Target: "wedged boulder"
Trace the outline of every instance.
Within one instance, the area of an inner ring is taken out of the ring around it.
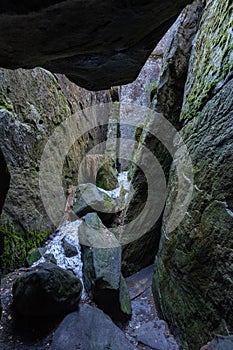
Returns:
[[[62,246],[64,250],[64,253],[66,257],[72,257],[77,255],[78,254],[77,247],[76,247],[69,242],[66,238],[65,236],[62,240]]]
[[[214,340],[209,343],[201,348],[200,350],[232,350],[233,348],[233,336],[223,336],[217,335]]]
[[[108,224],[112,221],[115,215],[116,208],[116,204],[114,200],[103,190],[102,190],[91,183],[85,184],[79,184],[79,190],[74,207],[74,212],[78,217],[82,217],[88,213],[92,212],[96,212],[104,223]]]
[[[119,319],[124,315],[131,315],[131,303],[129,293],[124,279],[121,273],[121,247],[114,234],[107,230],[99,218],[96,213],[89,213],[84,218],[84,222],[79,228],[79,238],[82,245],[83,274],[85,287],[89,295],[96,303],[102,309],[114,319]]]
[[[82,285],[79,279],[74,276],[70,271],[67,271],[51,263],[43,263],[30,269],[21,276],[16,279],[13,285],[13,305],[15,310],[20,314],[29,317],[39,317],[62,316],[77,309],[80,300],[82,289]]]
[[[112,190],[118,187],[118,184],[117,171],[114,167],[110,160],[106,160],[108,161],[105,163],[100,164],[100,166],[99,170],[97,174],[96,182],[97,186],[104,189],[105,190]]]
[[[79,311],[69,314],[60,324],[54,335],[50,350],[101,350],[105,349],[114,350],[133,350],[134,348],[125,337],[122,331],[112,322],[110,318],[97,308],[92,307],[89,305],[85,304],[79,307]]]

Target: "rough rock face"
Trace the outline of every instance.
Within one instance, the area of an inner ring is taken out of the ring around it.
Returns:
[[[206,345],[201,348],[200,350],[231,350],[233,347],[233,336],[216,336],[216,338],[212,341]]]
[[[104,350],[102,349],[117,350],[121,349],[128,350],[133,350],[134,348],[128,341],[123,333],[111,320],[111,319],[100,310],[89,305],[86,304],[80,307],[79,311],[72,313],[65,318],[55,332],[50,350],[74,350],[78,349],[83,350]]]
[[[4,203],[9,187],[10,180],[10,176],[4,156],[1,150],[0,151],[0,181],[1,185],[0,200],[0,214],[1,214]]]
[[[157,68],[161,67],[160,73],[156,80],[149,84],[150,90],[153,99],[151,108],[153,111],[163,113],[164,117],[176,127],[179,125],[179,115],[182,105],[183,92],[187,73],[193,38],[197,30],[202,9],[201,1],[197,0],[191,5],[189,5],[184,9],[159,46],[154,52],[162,51],[163,55],[162,68],[160,61],[157,60]],[[129,269],[134,268],[134,271],[152,263],[159,244],[161,225],[161,217],[148,232],[138,240],[124,247],[123,252],[123,263],[124,271],[127,275]],[[172,160],[168,151],[165,146],[167,136],[163,134],[163,139],[159,140],[146,130],[156,130],[157,116],[153,112],[143,126],[144,129],[140,137],[139,147],[135,152],[133,160],[136,164],[143,165],[145,159],[141,150],[141,143],[154,154],[159,161],[163,169],[166,179],[168,178],[169,170]],[[137,216],[142,210],[147,200],[147,185],[145,176],[137,166],[133,166],[131,170],[132,176],[132,183],[134,187],[134,195],[126,210],[124,220],[128,222]],[[142,103],[146,104],[146,100]]]
[[[170,175],[169,194],[164,215],[162,235],[159,252],[156,258],[153,285],[155,300],[159,304],[163,314],[177,330],[181,338],[185,349],[196,349],[210,340],[212,334],[226,334],[233,332],[233,322],[232,313],[233,301],[232,268],[233,246],[232,235],[233,225],[232,186],[233,160],[232,156],[233,124],[233,110],[232,49],[233,38],[231,29],[232,7],[229,2],[214,1],[207,1],[191,57],[188,77],[185,89],[185,96],[180,120],[186,122],[181,132],[193,162],[192,167],[194,175],[194,190],[191,203],[183,221],[174,231],[168,233],[167,221],[177,194],[177,180],[173,166]]]
[[[113,318],[117,320],[122,318],[123,316],[131,314],[131,303],[128,290],[124,279],[121,273],[121,247],[114,234],[107,230],[98,217],[96,213],[89,213],[84,218],[85,222],[79,227],[79,237],[82,247],[83,272],[85,288],[90,296],[97,304],[97,305]]]
[[[77,201],[74,205],[74,211],[77,216],[81,217],[87,214],[87,213],[96,212],[104,223],[111,222],[115,216],[116,208],[116,203],[105,191],[91,183],[84,184],[79,184],[79,191],[77,197]]]
[[[112,190],[118,187],[117,172],[115,168],[114,160],[107,155],[89,154],[85,156],[85,157],[82,163],[82,167],[79,173],[79,184],[85,183],[89,183],[96,184],[96,186],[102,188],[106,190]],[[109,123],[108,125],[108,131],[109,129]],[[107,141],[106,144],[107,147]]]
[[[135,1],[126,2],[116,0],[110,3],[106,1],[100,1],[72,0],[66,1],[54,0],[22,2],[11,0],[1,2],[0,29],[1,34],[0,45],[2,50],[0,56],[0,66],[6,68],[32,68],[39,66],[54,72],[66,74],[72,80],[81,86],[94,90],[100,90],[119,84],[127,83],[135,79],[145,61],[157,43],[168,29],[185,5],[191,1],[181,0],[175,2],[171,0],[162,1]]]
[[[10,176],[4,156],[0,148],[0,181],[1,185],[0,198],[0,214],[1,216],[3,206],[5,201],[6,196],[9,188],[10,178]],[[3,235],[4,234],[0,233],[0,255],[2,255],[4,247],[4,240]]]
[[[12,71],[0,69],[0,147],[11,177],[10,186],[5,203],[2,216],[2,222],[13,222],[16,230],[20,230],[22,238],[27,230],[44,231],[53,227],[52,223],[45,212],[40,194],[39,182],[40,160],[43,150],[48,138],[54,129],[75,112],[77,112],[81,120],[86,120],[84,109],[95,104],[109,101],[111,95],[106,91],[93,93],[78,87],[63,76],[56,77],[46,70],[37,68],[31,71],[20,70]],[[71,182],[77,180],[77,171],[82,158],[86,151],[92,148],[94,144],[105,139],[106,127],[91,129],[75,142],[67,156],[63,167],[64,183],[66,189]],[[13,243],[6,241],[5,246],[9,253],[12,249],[17,252],[16,255],[25,257],[25,252],[22,251],[23,242]],[[15,240],[15,232],[12,228],[11,239]],[[12,268],[10,260],[5,262],[8,267]],[[4,186],[0,187],[3,196],[5,193]],[[40,245],[45,237],[43,233],[43,238],[35,245]],[[30,241],[29,236],[24,239]],[[8,230],[3,228],[1,232]]]
[[[54,264],[44,263],[32,268],[15,280],[13,287],[13,304],[16,311],[22,315],[29,317],[42,317],[59,316],[64,315],[77,309],[81,297],[82,285],[79,279],[74,276],[72,272],[64,270]]]

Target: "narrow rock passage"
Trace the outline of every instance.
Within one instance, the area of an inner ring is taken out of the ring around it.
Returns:
[[[149,266],[126,279],[132,304],[132,318],[125,324],[118,324],[125,334],[130,343],[138,350],[178,350],[179,348],[174,338],[170,333],[166,322],[158,318],[151,289],[153,266]],[[79,242],[79,227],[84,220],[79,219],[71,222],[64,220],[45,246],[43,255],[34,265],[41,263],[48,260],[54,262],[59,266],[65,269],[72,270],[77,277],[83,282],[83,265],[81,255],[82,254]],[[15,324],[14,315],[11,309],[12,294],[11,293],[11,286],[14,279],[23,272],[23,268],[22,271],[17,271],[4,280],[2,294],[4,310],[3,321],[1,327],[1,332],[0,341],[4,350],[18,349],[22,350],[43,349],[49,348],[52,340],[52,334],[42,336],[41,340],[35,339],[29,345],[27,337],[23,340],[21,336],[14,329]],[[119,187],[111,191],[105,191],[109,196],[115,200],[120,197],[122,187],[126,190],[125,202],[130,190],[130,183],[128,180],[128,172],[119,173],[118,179]],[[83,288],[82,303],[90,303]],[[8,340],[11,345],[7,345]]]
[[[132,317],[129,323],[124,329],[127,338],[131,340],[139,350],[179,350],[179,346],[173,336],[170,332],[165,321],[158,318],[156,309],[152,293],[151,285],[153,269],[153,265],[152,265],[125,279],[127,284],[132,302]]]

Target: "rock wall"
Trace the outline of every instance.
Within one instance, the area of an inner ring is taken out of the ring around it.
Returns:
[[[25,255],[24,240],[28,242],[28,248],[31,248],[30,241],[34,241],[33,245],[38,245],[46,237],[47,231],[53,229],[53,225],[45,212],[40,194],[39,182],[40,160],[43,150],[48,138],[54,129],[75,112],[79,114],[80,120],[86,120],[85,108],[104,102],[110,101],[110,93],[106,91],[93,93],[78,87],[72,83],[64,76],[56,76],[43,69],[37,68],[30,71],[20,70],[13,71],[0,69],[0,147],[10,174],[10,187],[5,201],[1,221],[1,233],[5,233],[5,251],[11,262],[7,261],[10,269],[14,267],[14,259],[22,263],[21,258]],[[75,142],[68,154],[63,168],[64,182],[64,189],[67,190],[68,186],[76,181],[79,165],[86,151],[106,138],[106,126],[91,129]],[[12,249],[15,257],[10,257]],[[35,241],[34,236],[41,237]],[[7,241],[7,237],[11,239],[11,243]],[[2,260],[6,260],[5,255]],[[8,226],[5,226],[6,221]]]
[[[207,1],[191,56],[182,109],[179,121],[184,124],[181,133],[191,155],[194,178],[194,190],[191,203],[181,224],[173,232],[168,233],[167,221],[177,194],[177,181],[174,165],[171,170],[169,184],[169,193],[163,219],[163,225],[159,251],[155,261],[155,270],[153,280],[153,289],[156,302],[160,307],[162,313],[178,332],[185,350],[189,349],[196,350],[209,341],[214,334],[228,334],[233,332],[233,320],[232,316],[233,298],[232,268],[233,264],[233,242],[232,238],[233,222],[233,197],[232,186],[233,160],[232,156],[233,124],[233,104],[232,45],[233,41],[232,30],[232,5],[230,1],[215,1]]]
[[[187,76],[188,66],[191,50],[193,38],[197,31],[202,10],[202,2],[198,0],[184,9],[169,31],[163,39],[158,48],[154,49],[155,58],[160,54],[156,64],[157,76],[154,72],[153,80],[146,79],[147,92],[140,103],[151,107],[151,111],[153,111],[142,126],[144,130],[139,137],[139,146],[132,159],[138,166],[133,165],[130,171],[134,190],[134,195],[125,211],[124,222],[129,222],[136,218],[142,210],[148,198],[147,189],[147,180],[140,168],[144,163],[144,168],[148,167],[147,160],[142,151],[142,145],[147,149],[152,152],[159,161],[163,169],[166,179],[168,178],[169,171],[172,160],[171,156],[165,146],[166,142],[166,138],[172,135],[164,135],[164,140],[158,140],[149,130],[153,132],[156,128],[157,119],[156,112],[162,113],[166,119],[172,123],[175,127],[179,128],[179,116],[182,106],[184,86]],[[148,231],[144,236],[124,247],[123,252],[123,267],[126,274],[132,269],[134,271],[146,266],[153,262],[154,257],[158,249],[161,229],[161,216]],[[142,222],[141,230],[144,230],[145,223]],[[134,92],[137,97],[137,91],[134,87]],[[148,74],[151,75],[151,66]],[[148,104],[151,98],[152,104]],[[148,213],[149,217],[154,214]],[[145,73],[143,77],[148,77]],[[161,57],[163,58],[161,66]]]
[[[0,200],[0,213],[1,215],[2,210],[5,200],[9,187],[10,180],[10,176],[5,159],[3,154],[1,150],[0,151],[0,181],[1,185]]]

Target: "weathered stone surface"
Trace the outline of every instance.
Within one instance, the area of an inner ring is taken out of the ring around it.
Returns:
[[[27,258],[27,262],[30,267],[34,262],[38,261],[41,257],[42,257],[46,250],[45,248],[33,248],[33,249],[29,251]]]
[[[190,56],[193,44],[193,40],[198,28],[203,7],[202,0],[195,0],[192,4],[187,6],[182,12],[167,34],[167,40],[163,57],[163,63],[157,83],[157,92],[155,92],[153,103],[153,107],[156,111],[161,113],[179,130],[181,126],[179,119],[183,100],[185,83],[186,82]]]
[[[68,240],[64,237],[62,240],[62,246],[64,250],[64,253],[66,257],[72,257],[77,255],[78,254],[77,249],[77,247],[76,247],[67,241]]]
[[[64,270],[54,264],[44,263],[30,269],[24,274],[16,279],[13,286],[13,303],[15,310],[19,313],[28,317],[44,317],[64,315],[77,309],[80,300],[82,289],[82,285],[79,279],[74,276],[71,272]]]
[[[79,311],[73,313],[67,316],[66,317],[55,332],[51,346],[51,350],[74,350],[78,349],[83,350],[104,350],[102,349],[117,350],[121,349],[128,350],[133,350],[134,348],[125,337],[123,333],[111,320],[111,319],[100,310],[89,305],[85,304],[80,307]]]
[[[119,243],[113,234],[109,231],[106,228],[98,217],[96,213],[89,213],[84,218],[84,223],[79,228],[79,238],[82,245],[82,249],[83,271],[85,288],[90,296],[97,304],[97,305],[113,318],[119,318],[121,313],[129,315],[131,314],[131,304],[129,294],[123,276],[121,276],[121,248]]]
[[[0,198],[0,214],[1,216],[3,206],[5,201],[6,196],[9,189],[10,181],[10,176],[4,156],[0,148],[0,181],[1,185]],[[4,233],[0,232],[0,257],[3,253],[4,247],[4,239],[3,234]]]
[[[116,1],[111,2],[105,1],[88,2],[83,0],[77,1],[73,0],[67,1],[47,1],[42,4],[36,0],[26,3],[20,3],[13,0],[1,3],[0,32],[1,32],[0,45],[2,49],[0,56],[0,66],[11,69],[20,68],[32,68],[38,66],[43,67],[51,71],[65,74],[78,85],[93,90],[100,90],[119,84],[127,83],[134,80],[150,53],[186,4],[191,1],[185,0],[173,1],[169,0],[163,1],[131,1],[127,3]]]
[[[85,184],[80,184],[78,188],[79,188],[79,192],[77,194],[77,200],[74,206],[74,211],[77,216],[81,217],[87,214],[87,213],[96,212],[102,220],[105,223],[113,219],[115,212],[116,208],[116,204],[114,200],[104,191],[97,187],[91,183]]]
[[[107,155],[103,154],[87,154],[83,160],[81,164],[81,168],[79,171],[79,184],[86,183],[91,183],[96,185],[96,186],[106,190],[112,190],[118,187],[117,171],[115,168],[114,160]],[[109,128],[109,123],[108,126]]]
[[[90,92],[78,87],[63,76],[56,77],[46,70],[37,68],[31,71],[26,71],[21,69],[14,71],[0,69],[0,146],[9,173],[11,177],[10,186],[4,206],[0,227],[1,234],[10,230],[8,223],[13,222],[15,234],[28,242],[31,238],[26,234],[26,230],[33,231],[36,239],[36,232],[45,231],[54,227],[45,211],[40,193],[39,181],[40,163],[43,150],[48,139],[54,129],[73,114],[77,112],[81,122],[85,118],[83,109],[100,102],[109,102],[110,94],[106,91],[95,93]],[[63,182],[65,191],[72,181],[76,181],[80,163],[85,151],[93,147],[93,145],[105,139],[106,133],[105,127],[101,127],[90,130],[77,140],[66,157],[63,169],[64,180]],[[28,251],[28,246],[24,250],[22,240],[17,242],[14,237],[12,242],[5,241],[5,246],[14,260],[14,251],[17,259],[20,255],[20,264],[23,265]],[[19,265],[19,261],[6,261],[6,265],[11,269]],[[42,244],[46,235],[44,233],[35,245],[29,245],[29,249]],[[2,183],[0,192],[5,195],[7,183]],[[63,213],[63,206],[60,202],[62,209],[59,215],[62,220]],[[6,167],[1,168],[1,172],[6,172]],[[48,190],[52,186],[48,183]]]
[[[9,187],[10,180],[10,176],[4,156],[1,150],[0,151],[0,181],[1,185],[0,198],[0,214],[1,214],[4,203]]]
[[[196,116],[196,114],[202,110],[205,105],[216,93],[224,85],[226,80],[233,69],[232,48],[232,36],[231,32],[232,24],[231,20],[232,14],[232,8],[228,1],[224,2],[216,1],[211,2],[207,1],[204,13],[201,22],[199,31],[195,41],[194,48],[192,52],[188,75],[184,96],[184,100],[181,119],[185,121],[189,120]],[[192,107],[192,111],[190,113],[190,107]]]
[[[155,61],[161,70],[154,81],[148,84],[153,100],[151,108],[156,112],[162,113],[166,119],[176,127],[180,126],[179,117],[182,105],[183,93],[187,73],[193,38],[197,30],[202,9],[201,1],[197,0],[192,5],[188,5],[182,12],[159,46],[154,52],[158,52],[160,59],[162,58],[162,68],[159,60]],[[145,164],[147,160],[143,153],[141,143],[154,154],[159,161],[163,169],[166,178],[167,180],[172,159],[166,146],[175,134],[169,135],[161,130],[163,126],[157,124],[157,114],[151,113],[150,119],[144,122],[144,131],[141,133],[139,145],[133,157],[133,161],[146,169],[149,164]],[[153,262],[155,254],[158,250],[161,228],[161,217],[153,226],[148,229],[147,233],[138,240],[125,246],[123,250],[123,266],[125,274],[133,273]],[[132,174],[132,182],[134,189],[134,195],[125,211],[124,222],[126,223],[137,217],[142,210],[147,200],[147,180],[140,168],[134,165],[130,171]],[[160,139],[155,137],[152,133],[157,131],[158,126],[160,129]],[[143,221],[141,230],[145,229]],[[143,104],[147,100],[140,102]]]
[[[193,162],[192,166],[194,175],[194,191],[191,203],[183,221],[176,229],[169,233],[169,228],[166,224],[177,194],[177,180],[174,166],[170,173],[169,195],[167,201],[164,217],[163,232],[159,252],[156,258],[153,286],[156,301],[160,306],[162,313],[179,332],[185,349],[196,349],[210,340],[213,333],[226,334],[233,331],[233,321],[232,314],[233,300],[232,267],[233,247],[232,232],[233,228],[232,185],[233,162],[232,153],[233,127],[233,92],[233,81],[229,72],[231,68],[232,60],[229,48],[233,41],[230,25],[232,18],[232,7],[229,2],[208,1],[202,18],[200,27],[193,49],[185,91],[185,98],[182,110],[181,119],[185,119],[186,123],[181,132]]]
[[[215,339],[206,345],[201,348],[200,350],[232,350],[233,346],[233,336],[223,336],[217,335]]]

